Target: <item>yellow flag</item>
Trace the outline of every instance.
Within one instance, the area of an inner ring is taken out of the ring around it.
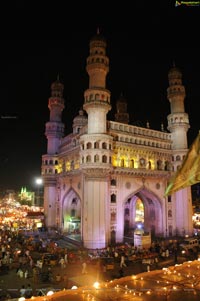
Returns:
[[[200,133],[199,131],[198,135],[194,141],[189,149],[183,162],[180,168],[171,179],[165,191],[165,196],[170,195],[175,192],[179,190],[200,182]]]

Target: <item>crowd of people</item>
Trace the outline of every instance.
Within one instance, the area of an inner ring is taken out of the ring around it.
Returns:
[[[124,270],[131,261],[141,261],[141,263],[146,263],[149,259],[149,263],[158,261],[174,255],[174,262],[177,263],[177,254],[178,246],[177,242],[157,241],[152,243],[149,248],[143,248],[131,245],[126,243],[114,246],[109,246],[104,249],[88,250],[81,248],[73,251],[58,246],[53,238],[52,238],[47,234],[42,236],[37,232],[27,235],[25,233],[18,231],[13,231],[9,229],[0,229],[0,274],[7,273],[14,269],[18,278],[22,279],[22,285],[17,293],[19,297],[22,296],[28,296],[30,297],[33,292],[29,279],[36,285],[43,282],[50,283],[60,283],[64,278],[66,269],[70,269],[70,265],[75,263],[81,267],[81,272],[83,275],[88,273],[88,266],[95,264],[97,265],[99,273],[103,275],[106,273],[106,264],[111,259],[119,268],[119,276],[124,276]],[[54,266],[60,267],[60,273],[55,272]],[[26,282],[26,286],[23,282]]]

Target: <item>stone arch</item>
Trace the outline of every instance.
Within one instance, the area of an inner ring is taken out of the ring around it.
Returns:
[[[162,216],[162,203],[158,196],[153,192],[144,187],[143,187],[127,197],[128,198],[124,202],[124,235],[127,236],[129,231],[131,234],[136,229],[139,223],[141,224],[145,232],[151,232],[152,236],[160,235],[164,233],[163,229]],[[139,220],[137,218],[138,214],[136,205],[139,199],[143,206],[143,215],[144,213],[143,219]],[[127,215],[128,209],[129,211],[129,215]],[[127,225],[130,227],[127,229]]]
[[[61,226],[62,232],[64,232],[69,235],[72,234],[81,234],[81,201],[79,196],[75,191],[74,189],[70,189],[64,196],[62,202],[62,207]]]

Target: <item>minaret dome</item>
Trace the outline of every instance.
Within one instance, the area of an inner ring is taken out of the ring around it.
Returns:
[[[56,81],[51,84],[51,96],[54,97],[63,97],[64,86],[60,81],[58,78]]]

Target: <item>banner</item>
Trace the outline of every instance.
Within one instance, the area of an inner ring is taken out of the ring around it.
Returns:
[[[171,195],[173,193],[179,190],[200,182],[200,133],[199,131],[198,135],[194,141],[189,149],[183,162],[180,168],[179,169],[171,179],[165,191],[165,196]]]

